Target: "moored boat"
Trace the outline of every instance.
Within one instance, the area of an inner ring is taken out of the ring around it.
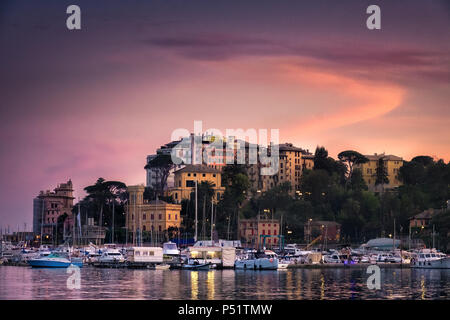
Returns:
[[[262,251],[254,253],[250,253],[249,256],[239,259],[235,261],[235,269],[264,270],[277,270],[279,262],[277,256],[274,252],[269,250],[264,250],[266,251]]]
[[[121,264],[126,262],[125,258],[122,254],[118,249],[112,249],[108,248],[107,250],[103,252],[101,256],[97,259],[100,264]]]
[[[410,263],[411,268],[415,268],[438,269],[450,269],[450,258],[445,254],[437,251],[433,249],[424,249],[419,251],[416,256],[411,259],[411,265]]]
[[[211,264],[212,263],[200,263],[196,260],[189,260],[188,263],[182,265],[182,269],[191,270],[210,270]]]
[[[159,264],[155,265],[154,269],[157,270],[166,270],[170,269],[170,265],[168,264]]]
[[[32,267],[39,268],[66,268],[72,265],[79,267],[82,267],[83,265],[82,261],[76,260],[72,261],[66,257],[53,253],[52,254],[35,258],[28,260],[28,264]]]

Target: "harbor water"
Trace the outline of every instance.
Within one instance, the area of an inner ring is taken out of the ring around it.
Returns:
[[[80,289],[70,289],[66,282],[71,275],[66,269],[35,269],[28,267],[0,266],[0,299],[77,299],[81,300],[100,299],[189,299],[200,300],[211,299],[215,300],[230,299],[263,299],[267,300],[280,299],[298,300],[309,299],[439,299],[446,300],[450,298],[450,269],[429,269],[389,268],[381,269],[381,290],[372,290],[367,287],[368,274],[365,269],[333,268],[321,269],[295,269],[272,271],[228,270],[195,271],[183,270],[145,270],[84,268],[80,269]]]

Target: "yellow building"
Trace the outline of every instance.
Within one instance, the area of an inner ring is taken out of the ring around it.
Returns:
[[[314,166],[314,156],[313,154],[305,153],[303,154],[302,155],[302,160],[301,158],[302,164],[302,170],[308,169],[309,170],[313,170]]]
[[[399,179],[399,171],[403,164],[403,158],[393,155],[377,154],[372,155],[364,155],[370,160],[366,163],[356,165],[355,168],[359,168],[362,172],[362,175],[370,190],[375,191],[381,187],[385,189],[391,189],[402,185],[402,183]],[[387,171],[389,183],[382,186],[375,186],[376,178],[376,171],[378,164],[379,158],[383,158]]]
[[[204,165],[188,165],[185,167],[176,171],[175,170],[174,187],[169,190],[169,196],[172,196],[175,202],[180,203],[184,199],[190,199],[191,193],[195,191],[195,183],[199,185],[203,182],[210,182],[214,190],[214,201],[217,203],[225,190],[225,187],[222,187],[221,172],[215,168]]]
[[[296,147],[291,143],[279,144],[279,155],[278,172],[273,175],[261,175],[261,169],[263,166],[260,162],[256,165],[248,165],[248,171],[249,177],[253,190],[259,193],[265,192],[278,185],[285,182],[289,182],[291,186],[291,190],[290,194],[293,196],[300,188],[301,177],[304,169],[312,170],[314,166],[314,155],[303,149]]]
[[[279,245],[279,238],[280,224],[279,220],[273,219],[267,219],[259,217],[252,219],[239,219],[239,237],[245,242],[250,245],[254,247],[259,247],[263,241],[261,236],[272,236],[266,238],[265,243],[266,247],[271,247]]]
[[[181,205],[177,204],[172,204],[159,200],[148,201],[143,199],[143,195],[145,188],[142,184],[135,186],[128,186],[129,199],[127,209],[126,228],[131,232],[135,233],[136,230],[149,231],[156,231],[160,232],[165,231],[171,227],[179,228],[182,221],[180,214],[181,209]]]

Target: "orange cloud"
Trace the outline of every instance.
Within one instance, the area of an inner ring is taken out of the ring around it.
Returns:
[[[359,122],[379,117],[390,112],[399,106],[402,102],[405,95],[405,90],[398,86],[383,83],[363,81],[327,71],[320,70],[309,67],[303,67],[297,64],[282,63],[280,67],[285,80],[296,83],[299,87],[308,88],[315,91],[320,90],[322,95],[328,95],[330,98],[330,104],[318,112],[306,117],[302,117],[301,125],[292,124],[287,130],[296,132],[300,129],[302,133],[313,133],[345,126]]]

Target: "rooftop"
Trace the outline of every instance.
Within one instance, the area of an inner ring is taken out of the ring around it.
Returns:
[[[386,160],[399,161],[403,161],[403,158],[393,155],[386,155],[385,153],[379,154],[375,153],[374,155],[365,155],[368,159],[373,161],[374,160],[380,160],[378,159],[383,158]]]
[[[211,167],[204,165],[186,165],[185,167],[180,169],[174,172],[177,173],[187,172],[192,173],[220,173],[220,171]]]

